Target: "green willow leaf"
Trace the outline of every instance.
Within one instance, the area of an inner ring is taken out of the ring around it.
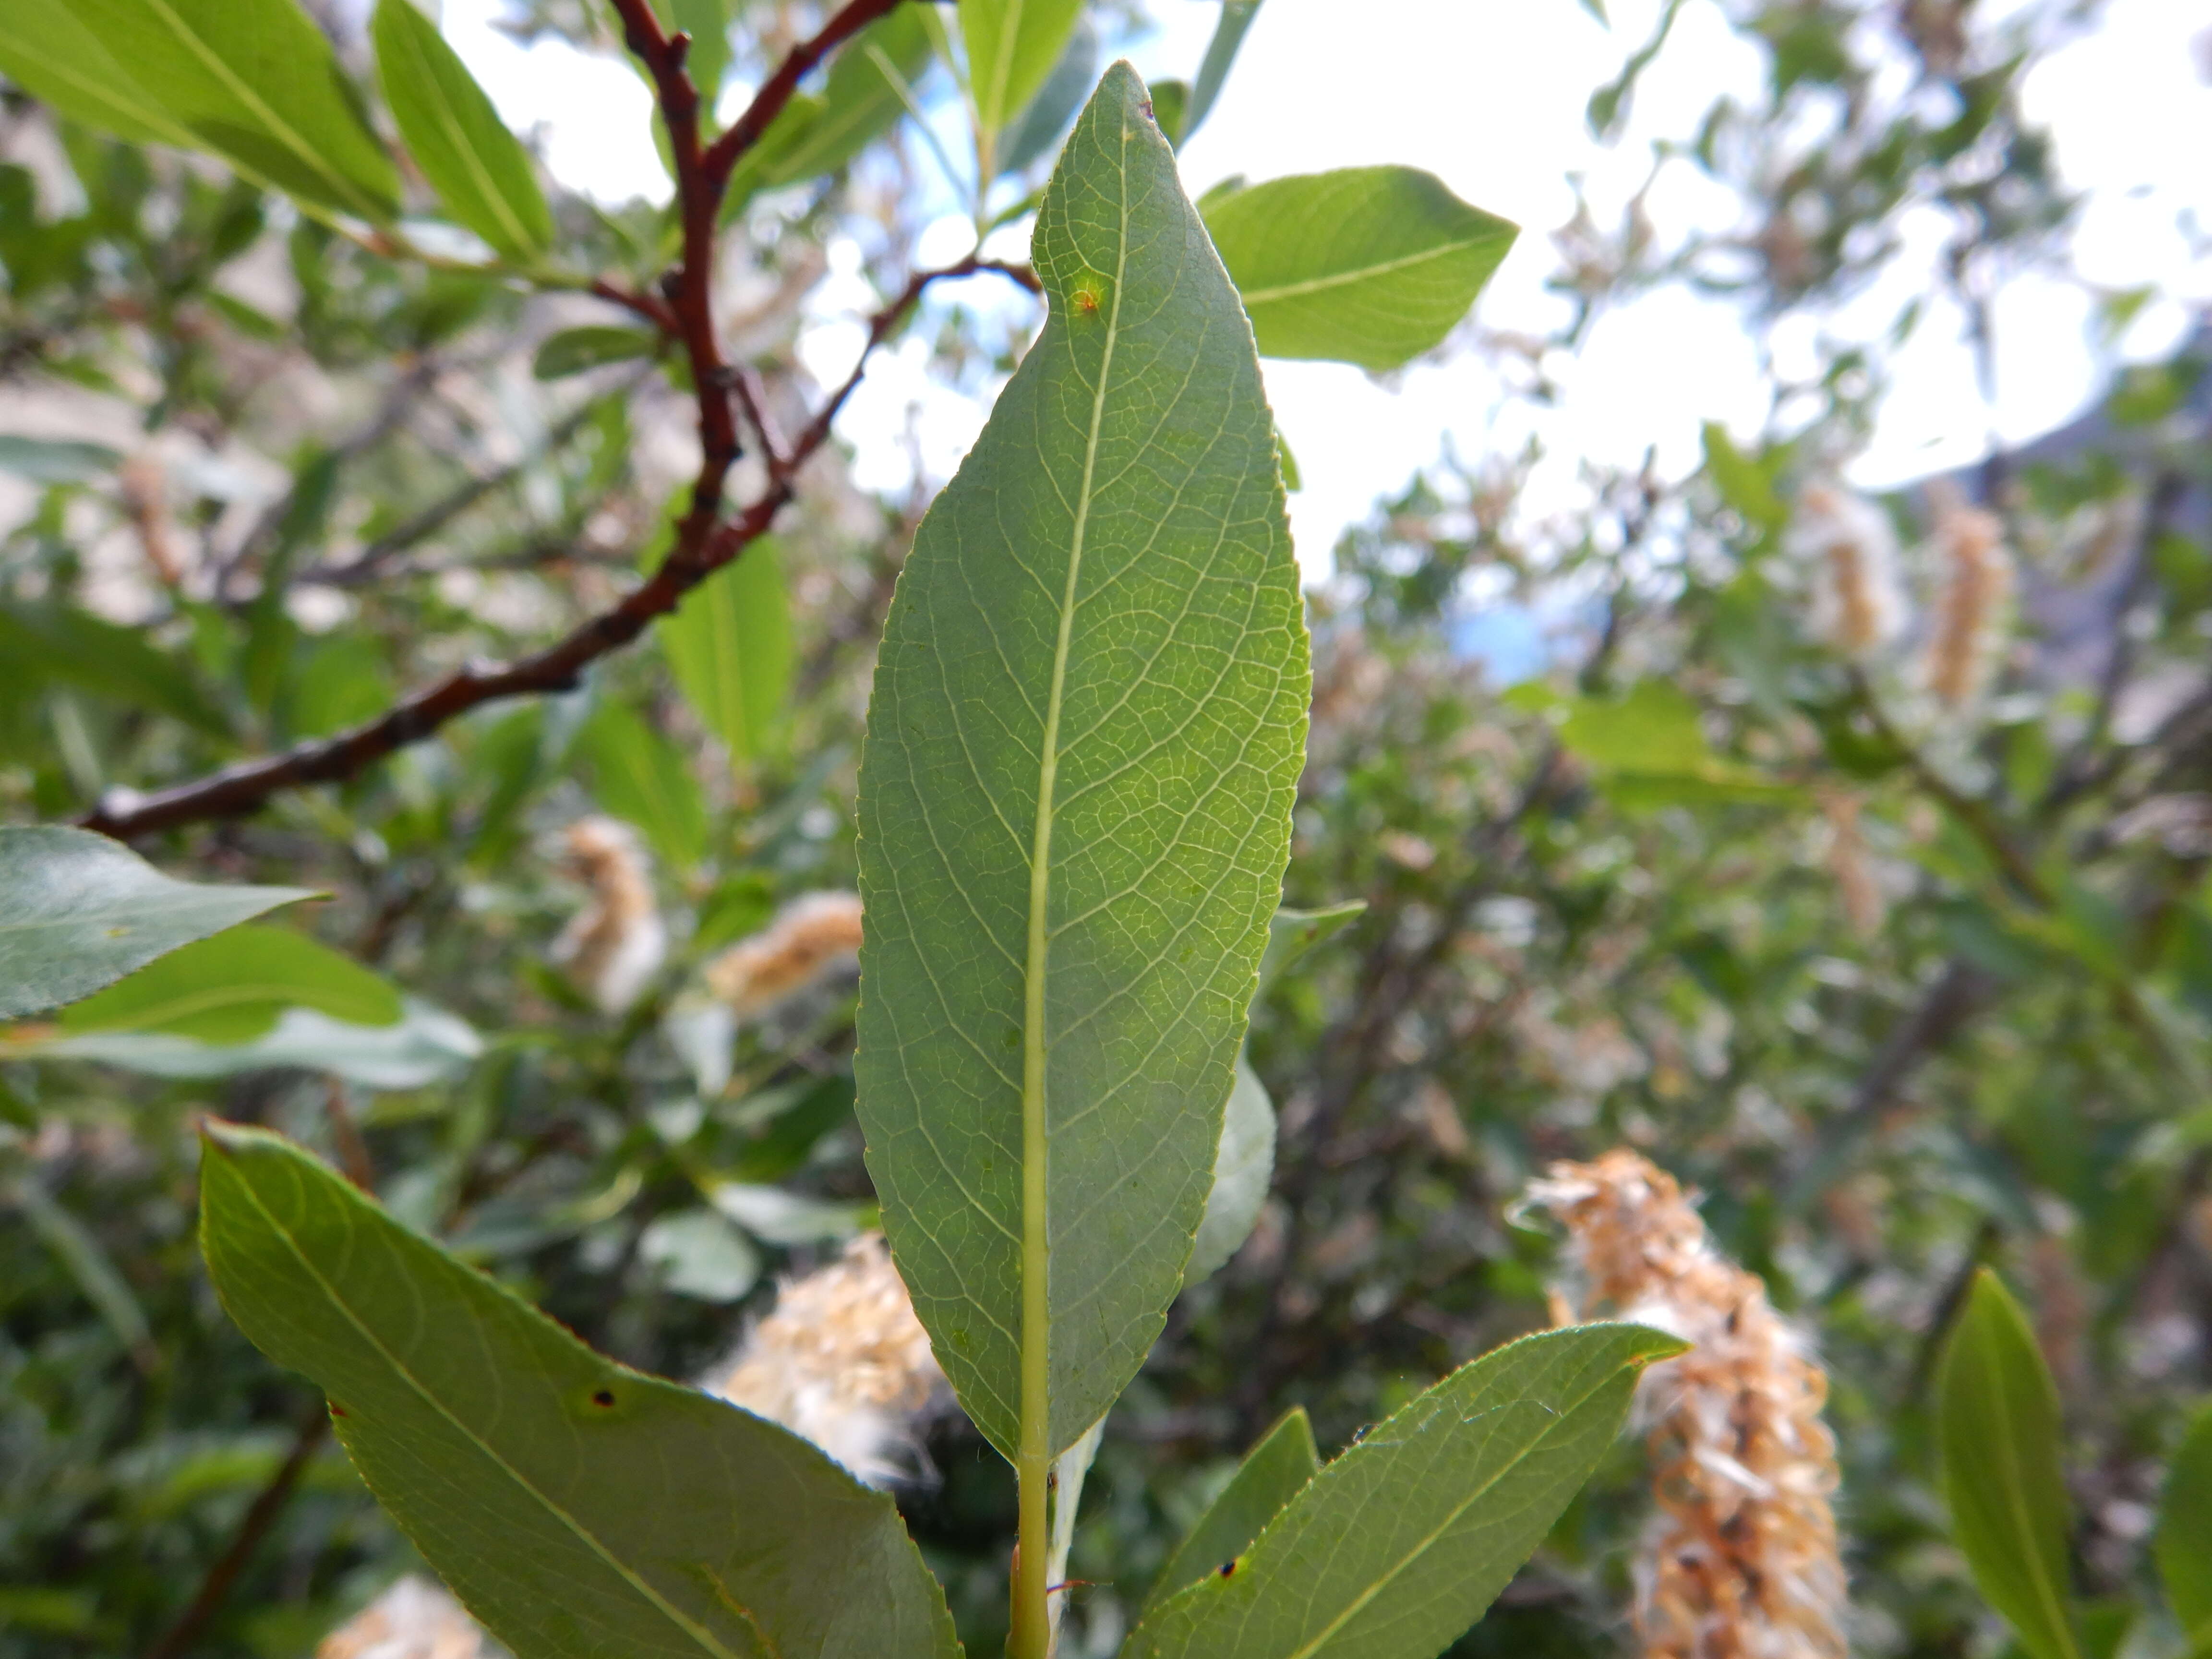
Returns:
[[[1396,368],[1439,344],[1468,312],[1517,235],[1516,226],[1463,203],[1431,173],[1404,167],[1370,167],[1285,178],[1206,199],[1206,223],[1244,299],[1262,356],[1340,360],[1376,371]]]
[[[80,441],[46,440],[11,434],[0,434],[0,471],[35,483],[84,483],[111,475],[124,459],[119,452],[103,445]],[[3,52],[0,52],[0,70],[6,68]]]
[[[611,701],[600,703],[580,735],[580,749],[592,768],[593,793],[605,811],[640,829],[656,856],[675,874],[689,871],[705,856],[709,829],[706,805],[684,755],[631,709]]]
[[[895,12],[861,32],[839,54],[826,79],[818,102],[802,106],[787,126],[781,117],[763,145],[757,184],[775,187],[818,177],[845,165],[908,112],[912,86],[929,64],[930,47],[925,27],[911,8]]]
[[[1526,1337],[1470,1364],[1409,1402],[1308,1482],[1224,1572],[1218,1567],[1148,1612],[1123,1648],[1124,1659],[1429,1659],[1474,1623],[1539,1543],[1619,1432],[1642,1366],[1682,1350],[1678,1340],[1641,1327],[1596,1323]]]
[[[1018,117],[1043,87],[1073,35],[1082,10],[1082,0],[958,0],[958,17],[969,67],[969,89],[978,122],[985,134],[996,136]]]
[[[15,1018],[76,1000],[174,950],[285,903],[318,896],[311,889],[200,885],[170,878],[112,840],[89,832],[57,826],[0,827],[0,1018]]]
[[[2154,1551],[2169,1605],[2184,1629],[2200,1649],[2212,1645],[2212,1405],[2198,1410],[2176,1451],[2168,1469]]]
[[[4,27],[0,27],[0,71],[62,115],[133,143],[163,143],[187,149],[198,147],[192,135],[150,100],[141,86],[78,17],[75,0],[9,0]]]
[[[286,1007],[305,1007],[352,1025],[382,1026],[398,1023],[403,1012],[399,994],[387,981],[304,934],[280,927],[246,924],[179,948],[64,1011],[57,1024],[66,1036],[99,1032],[158,1032],[222,1044],[243,1043],[269,1032]]]
[[[705,725],[740,763],[770,753],[779,739],[794,663],[788,598],[775,544],[764,539],[686,595],[678,611],[659,622],[656,630],[677,683]]]
[[[1251,25],[1258,13],[1263,0],[1222,0],[1221,15],[1192,87],[1177,136],[1177,144],[1187,142],[1207,118]]]
[[[1231,1480],[1200,1517],[1161,1571],[1148,1599],[1148,1605],[1158,1603],[1234,1562],[1267,1526],[1311,1480],[1321,1467],[1310,1423],[1304,1407],[1291,1409],[1253,1446]]]
[[[2067,1500],[2060,1461],[2061,1428],[2057,1392],[2027,1320],[1995,1273],[1982,1268],[1945,1346],[1938,1380],[1937,1422],[1943,1486],[1952,1516],[1954,1537],[1986,1601],[2010,1623],[2033,1659],[2081,1659],[2068,1594]]]
[[[648,331],[611,325],[587,325],[557,331],[543,341],[532,358],[532,374],[539,380],[556,380],[615,362],[651,356],[661,345],[659,336]]]
[[[504,125],[490,100],[434,25],[408,0],[380,0],[371,27],[380,77],[388,106],[410,155],[453,217],[506,257],[526,263],[550,246],[555,233],[553,219],[523,146]]]
[[[1309,684],[1301,599],[1255,356],[1237,298],[1188,203],[1133,70],[1111,69],[1065,148],[1039,215],[1033,250],[1049,315],[973,450],[924,520],[898,586],[878,659],[859,794],[860,884],[867,915],[857,1062],[862,1121],[892,1247],[963,1407],[1000,1451],[1040,1467],[1097,1422],[1137,1370],[1179,1285],[1208,1190],[1235,1060],[1285,865]]]
[[[258,1347],[325,1389],[338,1435],[373,1492],[476,1616],[518,1655],[592,1654],[595,1659],[951,1659],[959,1651],[944,1600],[886,1495],[870,1491],[797,1435],[695,1390],[640,1374],[599,1356],[505,1289],[413,1233],[296,1146],[258,1129],[215,1123],[204,1132],[201,1244],[223,1305]]]
[[[1273,1170],[1278,1124],[1272,1099],[1246,1058],[1240,1053],[1225,1108],[1206,1204],[1182,1279],[1185,1289],[1203,1280],[1223,1267],[1250,1236],[1266,1198]]]
[[[328,40],[293,0],[73,0],[76,16],[115,61],[125,65],[153,105],[206,148],[307,204],[385,223],[398,212],[398,181],[395,169],[362,115],[355,91],[344,80]]]

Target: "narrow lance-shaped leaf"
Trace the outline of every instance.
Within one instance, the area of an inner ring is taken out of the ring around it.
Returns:
[[[1320,1465],[1310,1419],[1303,1407],[1295,1407],[1283,1416],[1252,1448],[1230,1481],[1200,1517],[1161,1571],[1147,1600],[1156,1604],[1233,1562],[1316,1474]]]
[[[2168,1468],[2155,1544],[2155,1554],[2169,1603],[2176,1618],[2200,1650],[2212,1646],[2212,1404],[2196,1413]]]
[[[1205,220],[1248,306],[1261,354],[1277,357],[1341,360],[1377,371],[1398,367],[1439,344],[1468,312],[1517,235],[1516,227],[1462,202],[1431,173],[1402,167],[1370,167],[1291,177],[1206,198]]]
[[[1187,106],[1176,136],[1179,145],[1194,136],[1210,112],[1263,0],[1222,0],[1220,18],[1191,88]]]
[[[1939,1375],[1937,1414],[1943,1488],[1952,1515],[1953,1535],[1985,1599],[2008,1621],[2033,1659],[2080,1659],[2068,1595],[2067,1498],[2060,1462],[2060,1413],[2056,1388],[2023,1313],[1992,1271],[1982,1269],[1946,1343]]]
[[[1222,1267],[1249,1237],[1263,1205],[1273,1175],[1277,1139],[1277,1120],[1272,1099],[1246,1057],[1239,1054],[1227,1100],[1207,1197],[1182,1280],[1185,1287],[1199,1283]]]
[[[89,832],[57,826],[0,828],[0,1018],[15,1018],[74,1001],[194,939],[204,938],[282,904],[316,896],[312,890],[285,887],[200,885],[170,878],[112,840]]]
[[[552,217],[522,145],[503,125],[490,100],[434,25],[408,0],[380,0],[372,27],[379,72],[387,103],[409,151],[452,216],[507,258],[526,262],[549,247],[555,234]]]
[[[263,1131],[218,1124],[208,1131],[202,1167],[202,1245],[223,1305],[259,1348],[326,1389],[338,1434],[373,1492],[472,1612],[518,1655],[591,1654],[597,1659],[950,1659],[958,1650],[943,1598],[885,1495],[869,1491],[798,1436],[697,1391],[641,1375],[603,1358],[495,1283],[404,1228],[301,1149]]]
[[[1060,58],[1082,11],[1082,0],[959,0],[958,15],[968,64],[970,92],[979,125],[986,135],[997,135],[1018,117],[1039,91]]]
[[[77,15],[76,0],[9,0],[4,27],[0,27],[0,72],[64,116],[133,143],[165,143],[185,148],[197,147],[192,135],[146,96],[145,91]]]
[[[116,62],[124,64],[155,106],[204,146],[310,204],[383,223],[398,212],[398,177],[392,163],[366,123],[327,39],[293,0],[74,0],[76,15]]]
[[[630,708],[611,700],[599,705],[581,735],[580,747],[592,764],[594,794],[606,811],[641,829],[653,852],[675,873],[685,872],[706,854],[708,830],[706,805],[683,753]]]
[[[125,1031],[167,1033],[217,1044],[245,1042],[271,1030],[286,1007],[307,1008],[353,1025],[394,1024],[403,1014],[399,994],[387,981],[312,939],[286,928],[248,924],[184,946],[66,1010],[58,1023],[64,1035]]]
[[[1006,1455],[1052,1456],[1095,1423],[1136,1371],[1177,1290],[1206,1195],[1237,1054],[1285,863],[1309,682],[1299,591],[1251,336],[1129,68],[1115,65],[1076,125],[1042,204],[1033,249],[1049,316],[977,443],[921,526],[888,618],[874,685],[860,793],[860,881],[867,919],[857,1062],[860,1112],[890,1240],[938,1353],[972,1419]]]
[[[699,716],[738,762],[749,761],[770,752],[778,736],[791,683],[793,661],[789,605],[776,545],[764,539],[687,595],[678,611],[657,624],[657,633],[677,683]]]
[[[1402,1407],[1309,1481],[1243,1552],[1150,1610],[1124,1646],[1123,1659],[1430,1659],[1476,1620],[1536,1547],[1619,1432],[1641,1367],[1681,1350],[1679,1340],[1641,1327],[1594,1323],[1526,1338],[1470,1364]]]
[[[758,183],[778,186],[816,177],[843,166],[907,113],[913,85],[927,66],[931,52],[925,27],[912,9],[902,9],[864,29],[839,54],[826,79],[818,102],[794,106],[789,125],[781,117],[761,147]]]

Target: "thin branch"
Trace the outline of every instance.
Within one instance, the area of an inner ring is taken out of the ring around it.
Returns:
[[[177,1620],[148,1652],[145,1659],[180,1659],[196,1648],[203,1632],[216,1613],[257,1548],[276,1522],[330,1430],[328,1413],[319,1408],[300,1428],[289,1455],[246,1510],[224,1553],[209,1571],[193,1600]]]
[[[574,690],[588,665],[634,641],[653,620],[674,610],[685,594],[760,538],[795,492],[797,475],[828,440],[836,413],[866,371],[867,351],[771,471],[763,492],[732,521],[709,526],[695,541],[686,540],[690,517],[679,529],[678,544],[649,579],[620,602],[539,652],[507,663],[475,663],[404,699],[374,720],[332,736],[148,795],[113,790],[77,823],[119,839],[138,836],[190,823],[250,814],[282,790],[349,779],[372,763],[428,737],[457,717],[495,701]],[[1025,284],[1036,280],[1026,270],[971,256],[950,267],[918,273],[869,325],[868,351],[884,342],[931,283],[991,270]],[[722,476],[709,460],[702,471]]]
[[[705,176],[711,184],[715,208],[719,209],[720,194],[737,161],[761,139],[798,90],[800,82],[838,45],[897,8],[902,0],[849,0],[816,35],[795,46],[757,93],[739,118],[713,143],[703,157]],[[616,0],[628,16],[631,0]]]

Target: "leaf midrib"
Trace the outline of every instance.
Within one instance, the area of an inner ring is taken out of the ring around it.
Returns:
[[[706,1651],[722,1659],[746,1659],[715,1639],[712,1632],[682,1613],[609,1549],[592,1530],[544,1492],[464,1421],[458,1418],[358,1316],[299,1243],[289,1227],[269,1210],[252,1182],[240,1176],[239,1184],[256,1210],[351,1326],[428,1407],[564,1525],[635,1590]]]
[[[1127,271],[1128,234],[1127,126],[1124,117],[1119,155],[1120,216],[1114,273],[1064,584],[1039,760],[1039,780],[1029,896],[1028,958],[1024,974],[1023,1316],[1019,1424],[1022,1450],[1029,1457],[1051,1457],[1049,1391],[1048,1196],[1045,1109],[1045,1000],[1049,955],[1050,851],[1054,817],[1059,734],[1077,593]],[[1071,307],[1066,321],[1073,343],[1076,319]]]
[[[432,118],[444,131],[483,204],[506,231],[514,252],[526,257],[538,241],[521,222],[488,169],[448,93],[440,68],[414,38],[404,40],[403,48],[413,58],[422,86],[433,94],[430,100]]]
[[[1247,307],[1301,297],[1389,275],[1477,246],[1486,237],[1471,234],[1411,254],[1344,271],[1270,288],[1242,289],[1242,296]]]

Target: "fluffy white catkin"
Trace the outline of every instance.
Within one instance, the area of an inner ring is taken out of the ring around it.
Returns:
[[[1808,625],[1813,635],[1837,653],[1853,659],[1867,658],[1894,641],[1906,624],[1906,607],[1899,576],[1898,543],[1888,519],[1876,505],[1832,484],[1815,483],[1802,490],[1786,541],[1788,550],[1806,569],[1812,595]]]
[[[765,929],[738,942],[707,965],[704,973],[710,991],[741,1018],[760,1013],[810,986],[855,957],[861,941],[861,906],[857,893],[823,891],[803,895],[787,904]]]
[[[555,941],[550,955],[604,1013],[621,1013],[633,1004],[666,959],[667,934],[655,904],[645,856],[629,827],[609,817],[588,817],[570,826],[563,839],[563,861],[569,873],[587,889],[587,902]]]

